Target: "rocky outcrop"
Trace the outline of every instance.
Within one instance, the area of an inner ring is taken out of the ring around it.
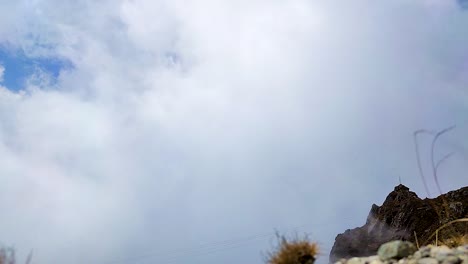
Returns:
[[[420,243],[427,243],[433,241],[435,237],[431,237],[437,228],[453,220],[468,217],[468,186],[445,194],[433,199],[420,199],[415,193],[410,191],[408,187],[400,184],[386,198],[381,207],[374,204],[372,206],[365,225],[351,230],[347,229],[344,233],[337,235],[330,254],[330,262],[333,263],[339,259],[375,255],[380,245],[393,240],[399,240],[415,242],[415,236]],[[452,234],[466,234],[468,230],[466,223],[451,225],[439,233],[439,240],[446,240],[454,236]]]

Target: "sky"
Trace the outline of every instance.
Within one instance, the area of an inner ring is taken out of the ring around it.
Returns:
[[[0,61],[1,69],[3,69],[2,74],[3,78],[0,79],[4,87],[6,87],[10,90],[14,91],[18,91],[26,87],[28,81],[32,82],[33,78],[30,76],[40,76],[47,77],[50,82],[55,83],[57,78],[59,75],[61,70],[66,70],[71,68],[72,66],[69,61],[63,58],[52,58],[30,57],[23,53],[23,50],[17,47],[13,49],[6,46],[0,46]],[[4,75],[4,69],[8,67],[8,74]]]
[[[468,13],[465,0],[324,1],[228,0],[89,0],[73,1],[51,0],[0,1],[0,212],[0,241],[3,246],[15,246],[20,264],[32,250],[34,263],[100,264],[115,263],[263,263],[263,257],[275,244],[274,233],[307,235],[318,243],[322,253],[316,263],[326,264],[336,235],[348,229],[363,225],[373,203],[380,204],[400,181],[421,197],[434,197],[438,194],[431,168],[431,134],[419,134],[418,141],[422,167],[429,190],[427,194],[418,169],[413,134],[416,130],[425,129],[434,133],[453,125],[457,127],[440,137],[435,148],[435,161],[448,153],[455,153],[438,168],[440,188],[445,192],[468,185]]]

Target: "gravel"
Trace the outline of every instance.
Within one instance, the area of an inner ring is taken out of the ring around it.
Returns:
[[[393,242],[386,243],[381,246],[378,251],[378,255],[366,257],[356,257],[349,259],[342,259],[334,263],[337,264],[468,264],[468,244],[454,248],[449,248],[445,246],[439,246],[437,247],[432,245],[421,247],[418,251],[412,243],[404,241],[391,241]]]

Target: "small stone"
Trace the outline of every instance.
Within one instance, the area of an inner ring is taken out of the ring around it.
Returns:
[[[461,264],[468,264],[468,258],[466,258],[462,259],[462,260]]]
[[[422,254],[421,251],[418,251],[414,253],[413,256],[414,259],[418,259],[422,258]]]
[[[468,254],[464,254],[466,255],[458,255],[458,257],[461,261],[462,264],[468,264]]]
[[[420,264],[438,264],[438,261],[436,259],[432,258],[423,258],[419,259],[417,263]]]
[[[342,258],[336,262],[334,263],[337,264],[346,264],[347,260],[343,258]]]
[[[463,261],[461,259],[455,256],[448,256],[440,262],[443,264],[459,264]]]
[[[381,260],[386,261],[384,260],[399,259],[404,258],[408,256],[413,254],[416,250],[415,246],[410,242],[397,240],[398,241],[394,241],[386,243],[380,246],[378,250],[378,254]]]
[[[384,264],[379,260],[381,259],[375,259],[371,261],[370,264]]]
[[[463,246],[460,246],[455,249],[455,254],[459,255],[460,254],[468,254],[468,248]]]
[[[365,260],[369,262],[369,263],[375,260],[379,260],[380,262],[380,259],[378,255],[372,255],[374,256],[370,256],[365,259]]]
[[[437,257],[437,255],[450,252],[452,251],[446,246],[440,246],[438,247],[432,247],[431,249],[430,256],[434,258],[435,257]]]
[[[438,251],[436,253],[435,257],[439,262],[443,261],[450,256],[455,256],[454,251],[447,247],[440,247]]]
[[[421,247],[418,252],[420,252],[421,256],[420,258],[430,257],[431,253],[432,246],[423,246],[425,247]]]
[[[409,259],[407,264],[417,264],[417,260],[415,259]]]
[[[362,263],[360,258],[356,257],[354,257],[350,259],[345,263],[348,264],[360,264]]]
[[[369,264],[374,260],[380,260],[378,256],[374,255],[375,256],[361,257],[361,263],[368,264]]]

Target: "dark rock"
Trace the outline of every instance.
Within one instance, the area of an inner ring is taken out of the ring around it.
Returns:
[[[372,255],[376,255],[378,248],[383,244],[395,240],[399,240],[415,242],[415,238],[414,233],[416,233],[419,243],[424,244],[434,241],[433,234],[437,228],[453,220],[468,217],[468,187],[464,187],[455,191],[452,191],[433,199],[420,199],[415,193],[410,191],[408,187],[400,184],[387,196],[382,206],[372,205],[371,209],[364,226],[348,230],[337,236],[331,251],[329,261],[333,263],[342,258],[362,257]],[[452,232],[439,232],[439,241],[448,238],[447,234],[455,232],[461,233],[466,232],[466,225],[461,224],[459,225],[455,224],[447,228]]]

